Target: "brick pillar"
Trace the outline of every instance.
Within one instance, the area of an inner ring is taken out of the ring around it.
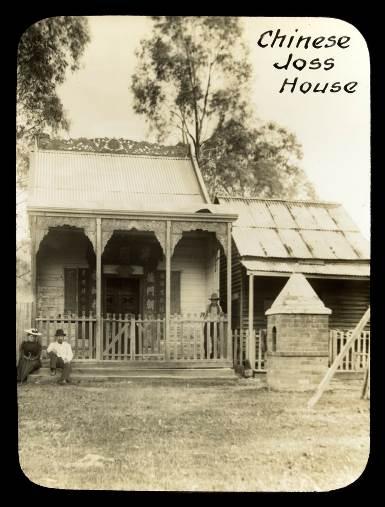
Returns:
[[[312,390],[317,387],[328,367],[329,317],[331,310],[325,307],[303,275],[297,273],[292,275],[270,309],[266,312],[267,318],[267,383],[270,388],[287,391],[299,391]]]

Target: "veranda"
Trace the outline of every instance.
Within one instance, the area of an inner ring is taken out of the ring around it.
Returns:
[[[231,247],[231,217],[203,213],[182,220],[123,218],[101,218],[36,215],[31,218],[35,254],[33,267],[37,310],[33,321],[42,334],[43,352],[54,337],[55,332],[59,327],[64,330],[78,360],[149,361],[178,361],[209,362],[221,366],[232,366],[232,345],[230,301],[221,301],[224,311],[215,319],[205,313],[211,291],[219,291],[219,254],[221,250],[229,260],[227,268],[228,293],[231,298],[231,256],[227,255]]]

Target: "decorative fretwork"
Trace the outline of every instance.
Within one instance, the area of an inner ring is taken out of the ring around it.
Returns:
[[[201,230],[209,232],[214,232],[216,235],[216,237],[223,247],[225,255],[227,255],[227,223],[214,223],[199,221],[173,221],[171,228],[171,255],[173,255],[174,250],[177,244],[180,240],[182,238],[183,232],[195,231],[196,230]]]
[[[80,217],[56,216],[37,216],[36,219],[35,242],[35,253],[39,251],[40,244],[43,239],[48,233],[50,228],[55,228],[68,226],[83,230],[85,235],[86,235],[92,244],[95,252],[96,250],[96,222],[94,218]]]
[[[50,139],[49,136],[42,136],[39,140],[39,148],[45,150],[75,151],[119,154],[142,155],[181,158],[187,158],[189,153],[187,145],[181,143],[174,146],[164,146],[157,144],[145,142],[138,142],[126,139],[106,138],[97,138],[89,139],[85,138],[71,139]]]
[[[141,231],[149,231],[154,233],[164,253],[166,250],[166,221],[148,220],[140,220],[118,219],[103,219],[102,222],[102,253],[109,240],[112,236],[114,231],[126,231],[134,229]]]

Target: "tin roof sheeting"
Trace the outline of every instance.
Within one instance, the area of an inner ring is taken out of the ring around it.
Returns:
[[[370,258],[370,245],[368,241],[358,232],[345,232],[344,234],[349,242],[357,253],[361,258]]]
[[[238,219],[233,223],[240,227],[253,227],[255,223],[251,208],[245,203],[241,201],[233,202],[233,206],[231,208],[234,213],[238,214]]]
[[[254,228],[258,223],[257,227],[275,227],[276,224],[271,213],[269,209],[264,202],[253,201],[248,203],[245,199],[244,203],[245,207],[249,208],[254,219]]]
[[[29,206],[58,207],[58,203],[79,208],[95,208],[108,202],[112,204],[112,209],[123,209],[132,208],[131,202],[140,201],[146,205],[152,205],[157,202],[194,203],[206,203],[190,158],[157,157],[132,155],[118,155],[114,154],[43,150],[34,153],[31,159],[32,163]]]
[[[242,255],[247,256],[252,256],[265,257],[266,253],[263,249],[261,244],[259,240],[259,233],[256,229],[250,228],[245,228],[233,227],[232,232],[232,236],[237,246],[239,252],[242,252]]]
[[[311,252],[298,231],[293,229],[279,229],[278,233],[280,237],[282,242],[286,245],[290,255],[297,258],[311,258],[312,256]]]
[[[296,223],[299,229],[315,229],[319,228],[319,227],[311,212],[310,206],[305,206],[301,204],[292,203],[288,203],[288,208]]]
[[[294,229],[298,227],[291,214],[288,208],[280,202],[266,202],[264,206],[269,210],[273,218],[275,226],[279,228],[288,229]]]
[[[338,206],[334,207],[330,207],[328,210],[329,214],[336,223],[339,230],[346,231],[355,231],[359,232],[355,224],[346,212],[342,206]]]
[[[258,230],[258,238],[266,257],[286,257],[289,255],[287,250],[282,242],[275,229],[262,228]]]
[[[317,229],[328,230],[338,230],[339,228],[335,221],[329,213],[328,209],[320,206],[309,206],[309,210],[316,224]]]
[[[369,244],[344,210],[341,205],[335,203],[273,200],[266,199],[218,197],[218,202],[227,208],[229,212],[239,213],[239,218],[233,225],[233,237],[239,253],[241,257],[265,257],[280,259],[290,258],[295,259],[355,260],[369,260]]]
[[[260,260],[249,260],[243,259],[241,262],[249,273],[264,275],[268,273],[285,274],[289,275],[294,272],[300,272],[306,275],[318,275],[342,277],[364,277],[366,278],[370,276],[370,267],[368,263],[346,262],[329,262],[317,264],[304,263],[293,261],[279,261],[259,259]]]
[[[310,249],[312,253],[313,258],[326,259],[355,259],[359,258],[343,234],[336,231],[324,231],[302,230],[301,235]]]

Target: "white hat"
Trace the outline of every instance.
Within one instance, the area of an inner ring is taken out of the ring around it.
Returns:
[[[31,329],[26,329],[25,332],[26,333],[30,335],[37,336],[42,336],[42,334],[38,332],[38,329],[34,328],[29,328]]]

